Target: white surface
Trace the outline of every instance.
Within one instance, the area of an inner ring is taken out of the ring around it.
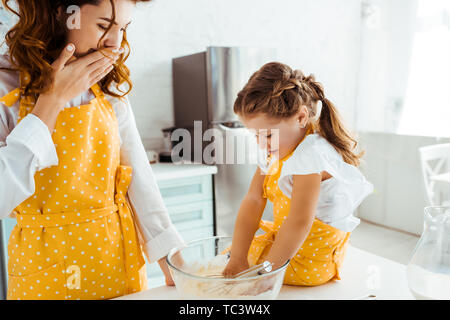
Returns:
[[[138,4],[139,7],[128,30],[128,39],[133,51],[127,62],[133,82],[133,90],[130,97],[144,144],[149,150],[163,148],[162,129],[174,125],[171,59],[177,57],[203,51],[210,45],[279,48],[278,60],[309,73],[314,73],[319,81],[323,82],[329,99],[337,104],[346,121],[351,125],[355,114],[355,101],[360,43],[360,0],[337,1],[333,0],[310,1],[306,0],[286,0],[274,2],[270,0],[252,0],[248,1],[234,0],[225,1],[215,0],[197,0],[193,6],[188,0],[166,0]],[[311,29],[314,24],[312,32],[303,32]],[[321,24],[317,21],[328,21]]]
[[[151,164],[152,169],[157,181],[172,179],[179,179],[187,177],[204,175],[213,174],[217,173],[217,167],[208,165],[198,164],[185,164],[163,163],[157,163],[155,164]]]
[[[403,265],[359,249],[350,246],[348,250],[342,273],[342,280],[331,282],[321,286],[315,287],[283,286],[277,299],[286,300],[302,300],[329,299],[333,300],[348,299],[353,299],[366,296],[370,294],[376,295],[378,299],[385,300],[408,299],[414,299],[408,288],[406,273],[406,267]],[[178,295],[176,291],[175,287],[162,286],[137,293],[124,296],[116,299],[121,300],[171,300],[178,299]]]
[[[373,224],[369,222],[362,220],[360,224],[352,233],[350,240],[351,245],[357,248],[385,258],[405,265],[409,263],[410,259],[419,239],[419,237],[415,235]]]
[[[450,172],[448,173],[446,173],[433,176],[430,177],[431,180],[441,182],[445,182],[450,183]]]

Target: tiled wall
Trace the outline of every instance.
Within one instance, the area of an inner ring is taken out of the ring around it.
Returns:
[[[173,125],[173,109],[171,67],[171,58],[203,51],[208,46],[274,47],[278,49],[278,60],[309,73],[314,73],[319,81],[324,83],[327,96],[337,104],[349,125],[353,127],[360,39],[360,0],[243,0],[155,0],[149,4],[140,4],[133,23],[129,27],[128,38],[134,50],[128,62],[134,83],[134,89],[130,96],[138,127],[146,148],[161,148],[162,129]]]
[[[335,102],[340,109],[349,126],[354,127],[357,72],[360,52],[360,22],[361,0],[225,0],[154,0],[150,3],[139,4],[133,22],[128,29],[128,38],[132,47],[132,54],[127,63],[131,71],[134,89],[130,96],[138,127],[146,149],[161,149],[163,145],[161,129],[173,125],[173,109],[171,63],[172,58],[203,51],[209,46],[228,46],[269,47],[278,49],[278,60],[300,69],[307,73],[314,73],[319,81],[324,84],[329,99]],[[0,28],[0,36],[3,40],[6,28]],[[2,46],[0,53],[4,52],[6,48]]]
[[[347,125],[355,129],[355,115],[360,111],[356,106],[359,64],[361,51],[361,0],[210,0],[155,0],[148,4],[139,4],[133,22],[129,27],[128,37],[133,51],[128,63],[134,84],[130,98],[140,133],[146,148],[159,150],[162,146],[162,128],[173,126],[173,110],[171,64],[171,58],[203,51],[208,46],[232,46],[273,47],[278,49],[278,60],[315,75],[325,86],[327,96],[336,103]],[[361,146],[367,151],[366,162],[362,169],[368,178],[375,186],[375,193],[367,198],[360,208],[359,217],[378,223],[418,234],[422,227],[423,208],[426,203],[417,148],[423,145],[437,143],[436,139],[377,133],[360,133]]]

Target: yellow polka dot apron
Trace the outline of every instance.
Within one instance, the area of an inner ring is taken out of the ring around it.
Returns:
[[[127,191],[132,175],[132,167],[120,165],[120,151],[118,125],[113,108],[104,95],[99,85],[95,84],[91,88],[96,97],[87,104],[63,109],[58,115],[52,138],[55,145],[59,161],[58,165],[43,169],[35,174],[35,193],[15,208],[14,212],[17,222],[8,242],[8,284],[7,299],[107,299],[139,291],[147,288],[146,268],[132,211],[128,202]],[[21,97],[30,75],[21,73],[21,87],[12,91],[0,100],[10,107],[20,98],[19,121],[33,109],[34,101],[33,97]]]
[[[350,236],[350,232],[345,232],[326,224],[315,218],[310,231],[302,246],[296,254],[290,261],[285,273],[284,284],[294,285],[311,286],[319,285],[327,282],[333,279],[340,279],[339,270],[341,268]],[[274,220],[273,222],[261,220],[259,226],[266,233],[255,236],[251,244],[248,255],[248,261],[250,265],[262,263],[269,252],[272,244],[276,237],[278,230],[288,215],[290,210],[290,199],[282,193],[277,184],[283,164],[293,153],[293,151],[281,160],[275,160],[269,169],[264,181],[263,192],[263,196],[268,199],[273,203],[273,212]],[[314,129],[310,125],[305,136],[309,134],[314,133]]]

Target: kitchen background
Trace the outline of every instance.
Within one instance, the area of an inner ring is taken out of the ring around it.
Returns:
[[[133,50],[127,64],[130,69],[134,86],[130,99],[145,149],[159,151],[164,149],[163,129],[175,126],[172,59],[205,51],[209,47],[234,47],[275,48],[277,60],[316,76],[324,85],[327,97],[337,105],[348,127],[357,133],[362,149],[366,150],[365,162],[360,168],[375,187],[375,192],[364,201],[357,213],[363,222],[353,234],[352,245],[406,264],[422,230],[424,206],[429,205],[432,200],[426,190],[430,178],[424,174],[419,147],[450,142],[450,89],[450,3],[444,0],[230,0],[156,0],[149,4],[139,6],[128,33],[128,38]],[[449,202],[448,183],[444,180],[436,185],[439,203]],[[442,157],[444,161],[439,173],[450,172],[450,150]],[[0,31],[2,38],[7,25],[7,16],[0,12]],[[161,168],[160,178],[168,182],[170,173]],[[202,173],[215,176],[215,170]],[[214,201],[221,195],[216,195],[207,201]]]

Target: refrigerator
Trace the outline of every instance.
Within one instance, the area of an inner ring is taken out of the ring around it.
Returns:
[[[276,60],[276,48],[221,47],[211,46],[204,51],[172,59],[174,112],[175,127],[189,132],[191,140],[190,152],[180,152],[182,160],[195,163],[212,164],[217,166],[219,172],[213,177],[214,185],[215,215],[214,220],[215,234],[221,236],[232,236],[235,220],[242,200],[246,193],[257,167],[256,160],[258,149],[254,135],[242,125],[237,116],[233,111],[233,105],[238,93],[247,82],[250,76],[264,64]],[[272,207],[268,201],[262,218],[271,219],[272,215]]]

